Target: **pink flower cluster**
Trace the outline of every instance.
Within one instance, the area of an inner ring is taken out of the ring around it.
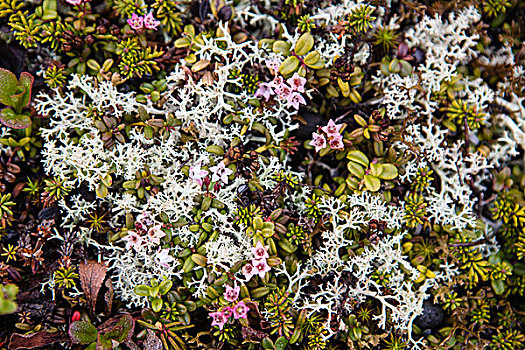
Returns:
[[[135,13],[132,14],[132,18],[127,20],[127,22],[130,26],[130,27],[136,31],[139,31],[143,29],[143,28],[156,30],[158,25],[162,22],[155,20],[155,19],[150,11],[147,15],[143,16],[139,16]]]
[[[122,239],[126,242],[126,249],[133,249],[138,252],[142,249],[147,242],[156,245],[160,245],[160,239],[167,235],[162,229],[162,224],[154,225],[155,223],[149,212],[145,212],[136,217],[135,230],[128,231],[128,235]]]
[[[259,87],[254,96],[255,97],[263,97],[267,102],[273,94],[279,97],[279,98],[287,101],[287,107],[293,107],[298,111],[300,104],[306,105],[306,101],[300,93],[305,91],[304,86],[306,82],[306,79],[300,76],[297,72],[285,82],[283,77],[276,74],[278,70],[278,66],[274,67],[272,62],[266,64],[276,73],[273,82],[259,84]]]
[[[228,183],[228,176],[232,174],[234,171],[226,167],[226,166],[223,160],[215,166],[210,167],[209,170],[212,174],[211,182],[216,182],[220,181],[226,184]],[[200,163],[193,166],[191,166],[189,170],[189,177],[201,186],[203,185],[203,180],[207,180],[205,184],[207,187],[211,181],[207,175],[210,173],[206,170],[202,169]]]
[[[231,306],[227,306],[222,308],[216,312],[212,312],[208,315],[213,318],[212,326],[217,326],[221,329],[223,328],[224,324],[226,324],[232,316],[236,319],[242,318],[247,319],[247,314],[249,310],[248,306],[242,301],[235,302],[239,299],[240,288],[241,287],[237,286],[233,288],[229,285],[226,285],[226,289],[223,295],[224,299],[229,302],[234,304]]]
[[[72,5],[77,6],[78,6],[84,2],[88,2],[90,0],[66,0],[66,2]]]
[[[247,264],[243,267],[242,271],[246,279],[249,280],[255,275],[258,275],[261,279],[265,277],[266,272],[270,271],[271,267],[267,263],[266,259],[270,257],[269,256],[267,251],[270,247],[268,245],[264,246],[262,242],[259,240],[255,248],[251,247],[251,252],[253,253],[254,257],[251,262]]]
[[[344,148],[343,138],[340,132],[343,124],[337,124],[332,120],[330,120],[327,126],[320,128],[326,135],[326,139],[324,134],[320,133],[312,133],[312,140],[309,144],[315,147],[315,151],[318,152],[327,146],[327,140],[328,138],[328,143],[331,149],[338,149],[340,150]]]

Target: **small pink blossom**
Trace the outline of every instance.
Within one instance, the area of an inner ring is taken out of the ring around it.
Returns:
[[[304,86],[306,82],[306,79],[302,77],[296,72],[295,71],[294,75],[287,80],[287,83],[291,86],[292,90],[300,92],[304,92]]]
[[[175,258],[169,254],[170,248],[165,248],[167,249],[160,249],[157,253],[155,257],[155,261],[161,266],[167,269],[174,260],[175,262]]]
[[[148,230],[148,240],[152,243],[158,245],[160,244],[160,239],[166,236],[166,234],[162,229],[162,224],[161,226],[160,224],[153,227]]]
[[[272,72],[272,74],[277,74],[279,71],[280,63],[278,59],[276,58],[275,58],[271,60],[265,60],[266,65]]]
[[[151,212],[147,211],[145,211],[137,216],[136,221],[140,223],[142,225],[148,227],[154,224],[154,220],[153,220]]]
[[[262,260],[252,260],[252,263],[256,272],[256,274],[258,274],[261,279],[265,277],[266,272],[270,271],[271,269],[269,265],[267,263],[265,259],[260,259]]]
[[[242,318],[247,319],[247,314],[249,310],[246,304],[242,301],[239,301],[233,308],[234,319],[238,319]]]
[[[121,239],[126,242],[126,249],[130,250],[132,247],[135,251],[139,251],[142,247],[144,242],[142,237],[138,235],[135,231],[128,231],[126,236]]]
[[[342,136],[340,135],[336,135],[329,139],[329,141],[330,147],[333,149],[342,149],[344,148],[344,144],[342,140]]]
[[[162,22],[155,20],[152,13],[150,11],[145,17],[144,15],[143,23],[144,21],[144,25],[147,29],[151,29],[156,30],[158,25]]]
[[[335,122],[331,119],[326,126],[322,127],[321,129],[329,136],[336,136],[340,134],[340,131],[342,127],[342,124],[335,124]]]
[[[250,248],[252,253],[254,254],[255,259],[259,260],[260,259],[265,259],[269,258],[269,256],[267,251],[269,248],[269,246],[264,246],[261,241],[258,241],[256,247],[254,247]]]
[[[84,1],[82,0],[66,0],[66,2],[72,5],[78,6],[79,5]]]
[[[202,179],[208,174],[208,171],[206,170],[201,169],[201,167],[200,163],[193,166],[191,166],[189,170],[189,175],[190,179],[191,179],[199,184],[201,187],[203,183]]]
[[[253,277],[252,276],[256,274],[256,272],[254,267],[252,264],[248,263],[242,268],[242,272],[247,280],[249,280]]]
[[[312,141],[308,144],[315,147],[315,151],[318,152],[322,149],[326,147],[327,144],[324,136],[325,135],[314,133],[312,135]]]
[[[228,176],[232,174],[234,172],[230,169],[226,167],[225,163],[222,161],[217,165],[209,168],[210,172],[212,172],[212,181],[215,182],[220,180],[224,183],[228,183]]]
[[[144,19],[142,16],[138,16],[136,13],[132,13],[132,18],[127,20],[127,22],[130,26],[133,29],[137,31],[142,29],[144,24]]]
[[[233,309],[231,307],[225,306],[227,307],[223,307],[221,311],[222,311],[223,314],[227,319],[233,315]]]
[[[305,100],[300,93],[296,92],[291,92],[287,97],[287,107],[293,106],[296,110],[298,110],[300,106],[300,104],[306,105],[306,101]]]
[[[219,326],[219,327],[222,331],[223,326],[227,323],[228,319],[227,318],[222,311],[216,311],[218,312],[213,312],[209,314],[210,315],[208,316],[213,318],[212,326]]]
[[[255,97],[257,98],[261,96],[265,98],[265,101],[268,101],[272,94],[273,96],[274,92],[272,89],[272,88],[269,83],[261,83],[260,82],[259,87],[254,96]]]
[[[240,287],[238,286],[234,288],[228,285],[226,285],[226,289],[224,293],[224,297],[226,301],[230,302],[234,302],[238,299],[240,291]]]
[[[275,88],[279,88],[283,83],[284,85],[284,78],[282,76],[276,75],[273,80],[269,83],[271,87]]]
[[[292,88],[287,84],[283,82],[283,83],[280,84],[275,90],[279,98],[288,100],[290,96],[292,93]]]

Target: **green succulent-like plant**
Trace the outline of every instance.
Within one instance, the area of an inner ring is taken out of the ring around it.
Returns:
[[[256,215],[253,219],[251,226],[247,228],[246,234],[250,237],[253,237],[254,242],[260,241],[264,241],[264,238],[269,238],[274,235],[275,225],[272,221],[263,221],[262,217]]]
[[[76,344],[89,345],[85,348],[88,350],[110,350],[115,348],[120,344],[129,340],[133,334],[135,323],[134,318],[127,314],[120,318],[120,319],[115,325],[104,332],[100,332],[92,323],[87,320],[81,320],[72,322],[69,328],[69,335],[72,342]]]
[[[17,286],[13,284],[9,284],[5,285],[0,285],[0,315],[11,314],[17,311],[18,306],[15,300],[19,290]]]
[[[29,127],[32,123],[29,113],[23,112],[23,108],[29,105],[31,97],[32,86],[34,78],[30,73],[22,72],[19,79],[11,72],[0,67],[0,103],[8,106],[0,111],[0,122],[8,127],[16,129],[23,129]]]
[[[151,304],[152,309],[154,312],[158,312],[162,309],[164,302],[162,296],[167,294],[170,290],[173,284],[172,280],[166,279],[159,283],[156,279],[152,279],[150,282],[151,285],[149,286],[141,284],[135,287],[134,292],[138,295],[147,297]]]
[[[314,38],[308,31],[299,38],[293,49],[291,48],[291,44],[282,40],[275,41],[272,46],[272,50],[276,53],[280,53],[287,57],[282,63],[279,68],[279,72],[284,76],[287,77],[291,76],[295,71],[301,76],[305,77],[308,69],[318,70],[325,67],[325,63],[320,54],[317,50],[312,51],[314,44]]]
[[[390,180],[395,179],[398,175],[398,171],[396,165],[385,163],[383,164],[375,162],[370,162],[366,155],[362,152],[358,150],[355,150],[348,152],[347,157],[348,160],[347,167],[351,174],[346,181],[347,186],[352,189],[362,190],[365,189],[373,192],[377,192],[381,185],[381,180]]]

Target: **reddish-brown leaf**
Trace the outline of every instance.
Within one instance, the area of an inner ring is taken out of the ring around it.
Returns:
[[[97,300],[98,294],[103,283],[105,279],[107,268],[105,265],[92,260],[87,260],[89,261],[79,264],[79,275],[82,288],[85,296],[88,302],[91,307],[91,311],[94,312]]]
[[[12,350],[23,349],[30,349],[42,347],[54,343],[59,342],[63,342],[69,340],[69,337],[62,333],[49,333],[45,331],[39,331],[41,332],[34,333],[30,335],[17,334],[17,333],[12,334],[8,348]]]

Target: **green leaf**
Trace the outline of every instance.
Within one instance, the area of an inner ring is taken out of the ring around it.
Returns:
[[[275,350],[284,350],[288,343],[288,341],[283,335],[276,340],[274,344],[275,344]]]
[[[374,192],[378,191],[380,187],[380,181],[378,178],[371,175],[365,175],[364,178],[365,185],[368,190]]]
[[[13,301],[0,298],[0,315],[12,314],[12,313],[16,312],[18,305]]]
[[[397,177],[398,175],[398,171],[396,166],[392,164],[382,164],[383,171],[382,172],[379,176],[380,179],[389,180],[391,180]]]
[[[314,40],[312,35],[308,32],[305,32],[299,39],[296,44],[295,49],[295,53],[300,56],[304,55],[311,50],[314,44]]]
[[[279,70],[283,75],[288,75],[294,72],[297,68],[300,62],[298,58],[294,56],[290,56],[280,65]]]
[[[45,21],[49,21],[53,20],[58,17],[57,16],[57,0],[44,0],[42,5],[43,9],[43,13],[42,20]]]
[[[98,198],[105,198],[108,194],[108,188],[102,183],[100,183],[96,190],[96,195],[97,193]]]
[[[499,280],[493,280],[492,279],[491,284],[496,294],[499,295],[503,294],[505,290],[505,284],[503,280],[497,279]]]
[[[362,152],[357,150],[353,150],[348,153],[347,158],[352,161],[362,165],[366,168],[368,168],[369,165],[369,161],[366,155]]]
[[[321,56],[319,52],[318,51],[314,51],[309,53],[308,54],[304,59],[304,63],[309,66],[312,65],[314,65],[320,60]]]
[[[141,285],[137,285],[134,289],[135,294],[139,295],[140,296],[148,296],[149,294],[149,289],[150,287],[146,285],[140,284]]]
[[[133,318],[129,314],[125,314],[119,321],[116,325],[112,327],[112,329],[105,333],[104,336],[107,339],[114,340],[120,343],[130,340],[133,333],[135,322]]]
[[[8,106],[12,106],[12,101],[11,96],[19,93],[18,89],[19,85],[18,81],[15,75],[11,72],[3,68],[0,68],[0,103]]]
[[[34,78],[30,73],[26,72],[22,72],[20,75],[19,83],[24,89],[23,98],[22,96],[21,105],[23,107],[28,106],[30,101],[32,91],[32,87],[34,80]]]
[[[167,279],[160,283],[159,288],[159,292],[162,296],[163,295],[167,294],[172,287],[173,284],[171,280]]]
[[[276,53],[281,53],[286,56],[287,56],[290,54],[290,50],[291,44],[281,40],[278,40],[274,42],[272,47],[272,51]]]
[[[163,303],[162,299],[158,298],[156,298],[151,301],[152,310],[155,312],[159,312],[162,308]]]
[[[370,174],[375,177],[380,177],[381,173],[383,172],[383,168],[382,164],[375,163],[371,163],[370,166],[370,170],[371,170]]]
[[[75,321],[70,324],[69,331],[70,338],[73,343],[82,344],[89,344],[97,340],[98,333],[96,328],[90,323],[85,321]]]
[[[16,114],[11,108],[7,107],[0,111],[0,122],[6,126],[15,129],[24,129],[29,127],[32,123],[31,119],[28,115],[22,114]]]
[[[349,162],[347,165],[348,170],[355,176],[361,179],[365,176],[365,169],[359,164],[353,162]]]

